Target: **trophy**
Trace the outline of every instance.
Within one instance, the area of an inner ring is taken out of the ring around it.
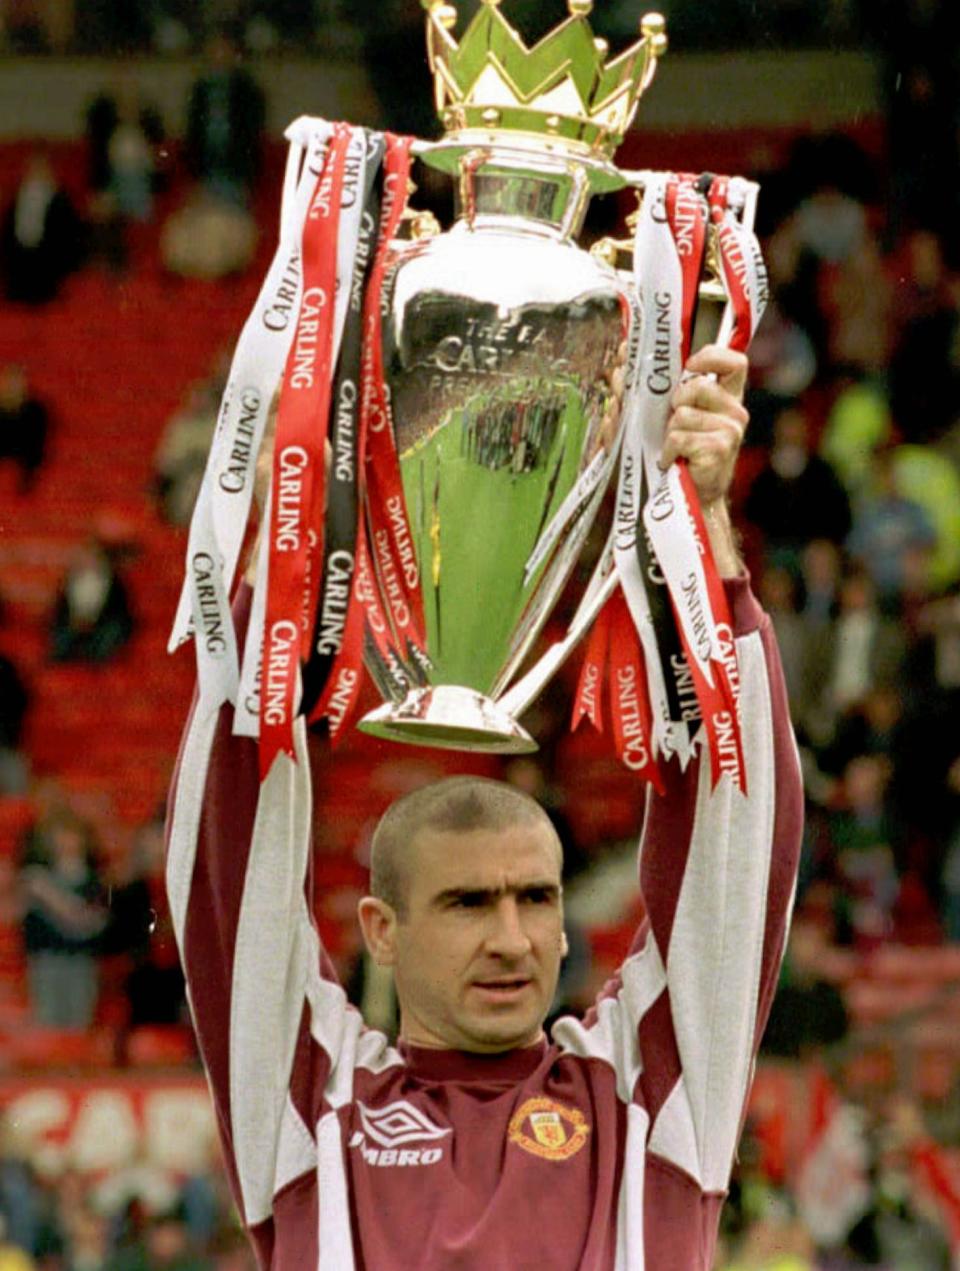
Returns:
[[[428,218],[414,221],[412,238],[395,246],[384,323],[384,359],[404,493],[420,570],[429,680],[362,718],[360,729],[393,740],[507,752],[536,749],[532,738],[498,700],[517,673],[579,556],[612,474],[618,446],[625,351],[623,284],[609,258],[577,246],[590,197],[627,184],[610,160],[667,45],[662,16],[645,16],[639,43],[608,63],[606,42],[594,38],[587,21],[591,3],[571,0],[569,19],[528,50],[495,3],[483,4],[458,44],[450,34],[457,12],[447,3],[428,4],[428,51],[445,138],[419,150],[423,161],[452,175],[457,221],[445,234]]]
[[[618,748],[625,762],[654,779],[644,753],[686,754],[699,717],[709,736],[716,780],[737,721],[735,668],[724,601],[690,484],[657,464],[671,393],[699,331],[744,349],[761,315],[767,282],[752,227],[757,186],[736,178],[623,171],[612,160],[668,43],[660,14],[642,17],[639,40],[614,58],[588,25],[591,0],[568,0],[568,18],[529,48],[501,13],[498,0],[485,0],[457,42],[455,9],[441,0],[426,0],[428,53],[444,137],[429,143],[305,117],[291,125],[278,250],[237,347],[188,544],[186,577],[170,647],[195,636],[202,708],[235,702],[234,731],[259,737],[263,777],[280,749],[292,757],[294,717],[325,722],[334,739],[357,711],[362,664],[385,700],[357,723],[375,737],[433,746],[511,754],[537,748],[518,719],[577,642],[590,632],[586,668],[601,682],[608,663]],[[272,477],[246,647],[241,665],[228,603],[251,506],[254,467],[272,411],[276,417]],[[529,667],[529,654],[581,553],[615,473],[618,487],[609,538],[565,637]],[[590,198],[621,189],[636,193],[631,239],[578,246]],[[407,207],[412,156],[452,178],[456,222],[444,233],[431,214]],[[588,683],[578,709],[598,720]]]

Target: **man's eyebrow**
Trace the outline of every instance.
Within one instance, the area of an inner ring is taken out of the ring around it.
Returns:
[[[545,879],[543,880],[533,880],[504,888],[471,887],[467,886],[448,888],[438,893],[432,898],[431,903],[440,906],[466,898],[477,900],[492,900],[504,894],[523,894],[533,892],[545,892],[553,896],[559,896],[562,887],[556,880]]]

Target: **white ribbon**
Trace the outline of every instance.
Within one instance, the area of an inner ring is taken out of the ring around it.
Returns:
[[[171,651],[195,634],[200,706],[216,710],[224,700],[235,700],[238,680],[238,657],[229,599],[253,498],[255,466],[275,389],[279,382],[296,325],[301,285],[299,230],[306,213],[332,128],[323,120],[298,120],[292,128],[284,185],[278,247],[253,310],[248,317],[236,346],[203,481],[189,531],[186,576],[169,645]]]
[[[651,712],[653,755],[672,754],[686,749],[688,729],[678,721],[672,721],[656,636],[636,545],[636,536],[640,520],[641,479],[645,461],[645,427],[640,380],[645,349],[654,328],[640,305],[642,293],[639,289],[630,295],[631,315],[623,404],[623,423],[620,466],[612,541],[617,573],[643,650]],[[647,206],[651,188],[647,186],[643,204]],[[664,174],[650,174],[655,179]]]
[[[244,703],[258,693],[261,632],[265,602],[266,564],[258,562],[253,618],[259,612],[261,621],[251,623],[242,675],[239,670],[235,634],[228,604],[253,498],[256,462],[270,411],[296,329],[302,293],[302,231],[333,127],[325,120],[301,117],[285,131],[290,143],[284,179],[278,248],[236,347],[203,480],[190,526],[186,575],[169,644],[171,651],[195,633],[200,702],[214,710],[226,699],[238,703],[235,727],[245,735],[257,735]],[[366,131],[355,127],[350,138],[339,225],[333,366],[338,352],[349,301],[349,287],[360,224],[366,152]]]

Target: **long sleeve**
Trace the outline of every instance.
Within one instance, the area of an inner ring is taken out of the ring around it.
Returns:
[[[641,850],[641,885],[649,913],[650,934],[665,968],[669,1021],[682,1088],[662,1124],[655,1117],[657,1091],[651,1090],[651,1148],[672,1158],[681,1131],[688,1170],[694,1167],[706,1191],[722,1191],[727,1187],[755,1057],[776,986],[794,892],[802,829],[802,786],[783,678],[771,623],[760,610],[743,580],[729,584],[741,678],[740,705],[748,785],[746,798],[724,780],[711,792],[707,764],[691,765],[685,774],[673,765],[664,797],[651,799]]]
[[[746,798],[725,779],[711,791],[709,765],[697,758],[683,772],[676,761],[666,766],[664,796],[650,795],[640,849],[640,882],[648,914],[617,977],[607,985],[588,1020],[560,1038],[571,1049],[605,1059],[615,1066],[620,1099],[644,1111],[649,1152],[685,1172],[706,1194],[722,1193],[727,1186],[755,1056],[775,988],[795,883],[802,823],[802,788],[782,673],[769,619],[760,610],[745,579],[727,582],[739,657],[741,717],[748,785]]]
[[[195,705],[184,737],[174,779],[168,828],[167,888],[196,1031],[215,1102],[220,1134],[237,1204],[265,1266],[270,1259],[278,1196],[295,1194],[297,1180],[318,1170],[318,1126],[325,1114],[350,1099],[354,1064],[381,1045],[378,1034],[364,1033],[358,1012],[349,1006],[320,943],[306,898],[312,820],[309,762],[304,721],[297,722],[297,763],[280,756],[262,787],[258,782],[256,742],[231,733],[232,708],[204,716]],[[246,627],[250,594],[244,589],[237,611],[238,627]]]

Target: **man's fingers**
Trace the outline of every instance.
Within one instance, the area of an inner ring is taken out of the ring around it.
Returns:
[[[742,398],[746,383],[748,364],[746,355],[720,345],[713,344],[704,346],[688,360],[685,369],[692,373],[702,375],[716,375],[724,387],[738,398]]]
[[[682,457],[699,464],[712,463],[722,466],[731,463],[735,450],[725,433],[721,431],[713,431],[705,432],[696,428],[690,429],[678,426],[671,429],[666,436],[660,459],[660,466],[665,469],[678,458]]]
[[[667,438],[676,429],[705,434],[719,430],[721,435],[731,434],[734,440],[734,444],[738,446],[744,435],[746,423],[742,418],[703,409],[698,406],[681,405],[674,412],[668,427]]]
[[[698,407],[705,411],[727,416],[745,426],[749,420],[749,413],[738,398],[715,379],[698,376],[693,376],[682,383],[674,393],[670,403],[675,409],[684,406]]]

